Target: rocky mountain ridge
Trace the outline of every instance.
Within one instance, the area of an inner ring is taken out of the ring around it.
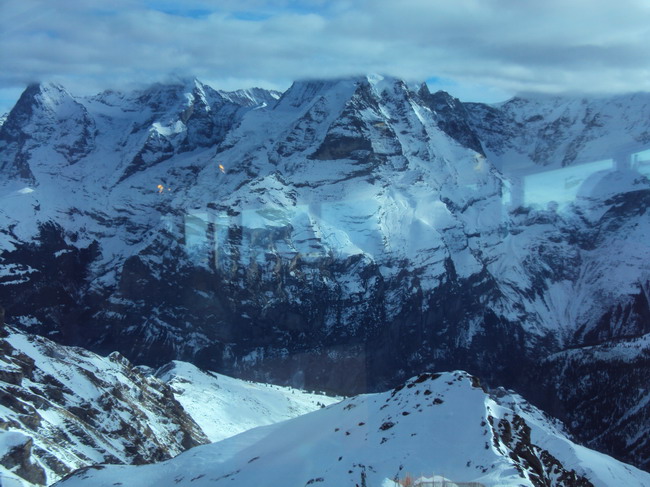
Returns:
[[[80,467],[100,463],[142,464],[168,459],[189,448],[209,442],[204,433],[175,399],[170,387],[141,373],[117,352],[103,359],[82,349],[61,347],[41,337],[24,335],[7,329],[0,341],[2,349],[0,391],[2,408],[0,437],[5,445],[0,460],[3,476],[13,473],[33,485],[46,485]]]

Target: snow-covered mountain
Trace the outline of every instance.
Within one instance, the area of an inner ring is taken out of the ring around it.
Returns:
[[[629,378],[647,374],[647,341],[638,340],[650,331],[650,225],[645,210],[650,200],[650,94],[597,99],[515,99],[497,106],[462,103],[446,94],[390,78],[370,76],[338,80],[297,82],[281,96],[258,89],[224,94],[197,81],[152,87],[133,93],[108,92],[92,97],[77,97],[52,84],[29,86],[0,129],[0,301],[12,326],[105,354],[118,350],[132,361],[158,367],[172,360],[185,360],[229,375],[340,393],[384,390],[423,370],[467,370],[489,383],[512,387],[555,413],[592,445],[646,468],[650,459],[640,446],[650,438],[646,396],[621,386],[619,395],[602,395],[601,408],[576,409],[570,405],[590,400],[598,384],[634,384]],[[610,361],[605,378],[593,374],[593,348],[615,345],[639,347],[636,359]],[[584,388],[573,388],[574,377],[563,367],[557,377],[544,374],[560,368],[568,350],[584,367]],[[609,416],[624,418],[625,426],[597,432],[593,425]]]
[[[254,427],[271,424],[315,410],[337,401],[337,399],[274,386],[244,382],[219,375],[203,372],[189,364],[174,362],[157,371],[156,377],[145,369],[135,367],[117,352],[104,358],[77,347],[61,346],[45,338],[21,333],[10,327],[0,339],[0,485],[11,485],[7,479],[14,478],[16,485],[47,485],[78,468],[100,463],[127,464],[150,463],[170,458],[192,447],[228,437]]]
[[[454,482],[476,482],[480,486],[554,486],[648,486],[650,474],[573,443],[557,424],[519,397],[504,390],[493,396],[485,393],[476,378],[462,372],[439,374],[423,374],[408,381],[401,387],[389,392],[357,396],[321,410],[281,423],[252,430],[223,441],[195,448],[169,461],[151,466],[119,466],[93,467],[79,471],[56,485],[60,487],[105,487],[117,485],[141,487],[245,485],[330,486],[396,486],[395,480],[404,480],[409,474],[413,477],[436,474]]]

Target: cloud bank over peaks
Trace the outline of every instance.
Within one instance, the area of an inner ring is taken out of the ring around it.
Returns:
[[[218,88],[231,89],[254,85],[283,90],[295,79],[341,77],[377,71],[406,79],[431,80],[465,99],[492,101],[520,92],[562,93],[573,92],[609,93],[650,90],[650,4],[643,0],[588,0],[528,2],[509,0],[406,0],[399,2],[384,0],[303,0],[179,1],[157,0],[117,0],[108,6],[105,2],[73,0],[54,3],[41,0],[28,0],[3,3],[0,7],[0,28],[5,32],[0,42],[0,95],[9,96],[32,81],[57,80],[74,91],[97,92],[104,88],[157,81],[172,73],[195,76]]]

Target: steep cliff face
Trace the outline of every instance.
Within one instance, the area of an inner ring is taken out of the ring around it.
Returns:
[[[2,181],[0,216],[2,302],[11,325],[105,353],[117,350],[138,363],[159,365],[178,358],[233,375],[346,393],[384,389],[424,369],[466,369],[492,383],[516,387],[525,394],[538,392],[531,380],[551,354],[648,334],[650,265],[650,226],[644,211],[650,190],[647,139],[650,104],[646,95],[594,100],[555,99],[539,100],[515,99],[498,106],[470,104],[393,79],[373,76],[340,80],[295,82],[283,95],[257,90],[223,93],[196,82],[81,98],[49,85],[30,87],[0,129]],[[548,379],[543,394],[562,403],[564,382]],[[610,405],[623,416],[622,402]]]
[[[96,127],[85,106],[79,103],[59,85],[52,84],[45,88],[39,85],[32,85],[27,88],[3,124],[0,136],[0,143],[3,147],[0,166],[7,174],[27,180],[34,180],[29,161],[34,158],[46,158],[49,164],[54,167],[59,164],[74,164],[93,150],[96,132]]]

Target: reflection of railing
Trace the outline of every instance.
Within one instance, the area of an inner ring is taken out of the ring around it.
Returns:
[[[504,175],[510,179],[511,184],[506,186],[503,201],[506,206],[514,207],[536,205],[545,205],[553,201],[560,205],[571,203],[577,198],[580,189],[585,181],[593,175],[600,172],[604,175],[608,172],[632,170],[650,178],[650,149],[642,148],[639,144],[614,148],[604,154],[602,159],[576,163],[565,167],[550,169],[533,165],[528,167],[510,170],[506,167],[502,168]]]
[[[442,480],[444,481],[435,481],[429,482],[427,481],[419,483],[413,484],[413,487],[486,487],[484,484],[476,482],[458,482],[448,481]]]
[[[368,219],[377,209],[377,202],[371,197],[324,203],[320,202],[307,202],[290,206],[270,205],[251,208],[237,208],[237,212],[219,211],[212,208],[188,210],[184,217],[184,241],[186,250],[194,255],[214,252],[215,262],[221,257],[229,241],[229,235],[238,232],[240,243],[244,242],[247,250],[262,256],[267,250],[291,258],[299,254],[301,258],[316,259],[329,256],[336,252],[346,256],[346,251],[353,252],[357,250],[359,245],[371,241],[369,234],[377,241],[382,240],[375,228],[368,228]],[[298,229],[298,235],[294,235],[294,229]]]
[[[439,475],[433,475],[430,477],[421,476],[417,478],[407,473],[402,479],[398,479],[394,486],[399,487],[487,487],[483,484],[478,482],[459,482],[451,480]]]
[[[575,200],[582,184],[593,174],[603,171],[611,171],[614,167],[614,162],[610,159],[587,163],[576,166],[572,166],[531,175],[524,178],[524,205],[546,204],[553,200],[560,205],[569,203]]]
[[[650,149],[632,154],[631,161],[631,168],[636,171],[650,178]]]

